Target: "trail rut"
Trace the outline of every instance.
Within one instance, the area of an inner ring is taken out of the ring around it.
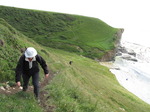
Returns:
[[[51,106],[47,104],[47,100],[51,97],[46,95],[48,94],[44,89],[44,87],[48,84],[49,84],[52,79],[54,75],[53,73],[50,73],[49,77],[46,79],[45,79],[41,82],[40,83],[40,101],[39,105],[43,108],[45,112],[54,112],[52,111],[54,107],[55,106]],[[8,88],[1,87],[0,90],[0,94],[11,95],[15,94],[23,90],[22,89],[21,87],[14,86],[12,87],[6,87]],[[27,92],[33,92],[33,86],[29,86]]]

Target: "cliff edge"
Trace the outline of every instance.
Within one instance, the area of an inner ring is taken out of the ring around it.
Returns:
[[[116,39],[114,43],[115,48],[105,53],[100,60],[101,61],[113,61],[114,60],[114,56],[115,57],[119,47],[120,47],[121,38],[124,31],[123,27],[122,29],[121,27],[115,34],[115,39]]]

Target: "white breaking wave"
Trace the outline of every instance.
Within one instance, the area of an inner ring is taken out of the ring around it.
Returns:
[[[110,69],[110,70],[116,77],[119,83],[125,88],[129,91],[131,92],[141,99],[149,104],[150,104],[150,71],[149,73],[150,67],[150,48],[148,47],[143,46],[131,43],[124,42],[123,45],[127,50],[131,50],[135,52],[136,54],[136,56],[134,58],[138,61],[128,60],[121,57],[124,55],[118,56],[117,56],[113,65],[118,67],[120,69]],[[130,54],[125,54],[128,55]]]
[[[136,56],[137,59],[141,62],[143,62],[150,63],[150,47],[143,46],[138,44],[126,42],[122,42],[122,46],[128,48],[126,49],[131,49],[135,51],[137,55]]]

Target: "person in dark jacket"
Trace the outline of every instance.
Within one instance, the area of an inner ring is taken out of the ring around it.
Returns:
[[[27,90],[30,77],[32,77],[32,83],[34,87],[34,93],[36,98],[38,99],[39,97],[39,67],[38,63],[40,64],[43,69],[45,74],[45,78],[48,78],[49,74],[48,66],[47,65],[44,59],[39,55],[38,55],[36,50],[32,47],[28,47],[25,52],[20,58],[17,65],[16,70],[16,82],[17,86],[21,86],[20,80],[22,75],[23,81],[23,91],[26,91]]]

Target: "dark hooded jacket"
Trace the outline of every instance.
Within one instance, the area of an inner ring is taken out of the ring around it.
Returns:
[[[36,59],[37,60],[32,62],[32,67],[30,70],[29,66],[29,62],[25,60],[25,55],[23,54],[20,58],[17,65],[16,69],[15,73],[16,71],[16,75],[15,79],[16,77],[16,82],[20,81],[22,73],[23,74],[28,75],[32,75],[38,72],[39,72],[40,69],[39,68],[38,62],[40,64],[43,69],[45,74],[48,74],[49,72],[48,67],[44,59],[39,55],[36,55],[35,57]]]

